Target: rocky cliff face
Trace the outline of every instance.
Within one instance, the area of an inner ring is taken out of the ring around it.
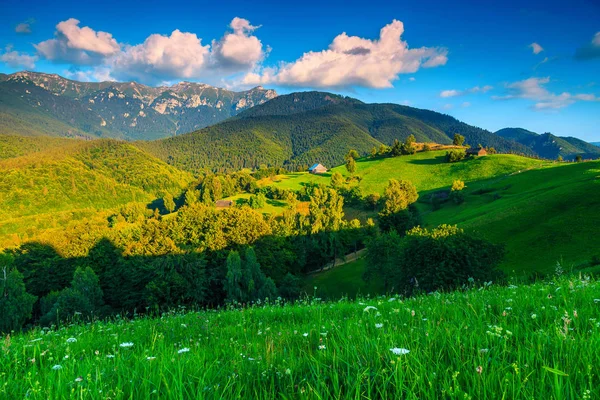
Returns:
[[[261,104],[277,96],[276,91],[257,87],[247,91],[235,92],[200,83],[181,82],[172,86],[151,87],[132,82],[80,82],[66,79],[58,75],[29,72],[20,72],[10,75],[0,75],[0,114],[8,114],[11,118],[0,118],[0,134],[3,130],[5,121],[14,121],[34,113],[41,122],[35,124],[36,117],[21,122],[31,130],[39,130],[40,134],[61,135],[61,127],[48,131],[48,120],[53,120],[72,129],[63,128],[65,136],[72,136],[74,130],[84,135],[130,139],[153,139],[171,136],[199,129],[219,122],[253,106]]]

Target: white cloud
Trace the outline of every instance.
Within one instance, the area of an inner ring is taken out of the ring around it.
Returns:
[[[508,95],[492,97],[497,100],[520,99],[526,99],[534,101],[533,108],[537,110],[558,109],[568,106],[578,101],[600,101],[600,98],[593,94],[572,94],[568,92],[564,92],[560,94],[552,93],[543,86],[550,82],[550,77],[538,78],[533,77],[528,79],[507,84]]]
[[[12,46],[6,46],[4,53],[0,53],[0,61],[6,63],[9,67],[14,68],[24,68],[31,69],[35,68],[35,62],[37,61],[38,57],[12,50]]]
[[[59,62],[71,62],[76,64],[89,65],[100,64],[104,58],[114,55],[119,52],[120,46],[110,33],[98,31],[95,31],[88,27],[79,27],[80,21],[73,18],[57,23],[55,34],[56,38],[47,40],[34,45],[40,55],[49,60]]]
[[[581,60],[587,60],[595,58],[600,58],[600,32],[597,32],[592,39],[591,43],[576,50],[575,58]]]
[[[150,35],[142,44],[127,47],[115,57],[109,61],[113,75],[119,79],[137,79],[141,81],[152,81],[177,78],[199,78],[206,63],[210,45],[202,45],[201,40],[196,34],[175,30],[168,36],[157,34]]]
[[[440,97],[445,98],[459,96],[476,93],[485,93],[493,89],[493,87],[489,85],[487,85],[482,87],[478,86],[464,90],[460,91],[461,90],[445,90],[440,92]]]
[[[80,22],[73,18],[60,22],[56,27],[55,38],[44,41],[35,45],[40,56],[57,63],[69,63],[81,66],[96,66],[91,70],[83,70],[79,68],[72,68],[70,74],[74,79],[89,80],[107,79],[136,80],[147,83],[155,83],[179,79],[202,79],[217,80],[235,73],[251,71],[269,52],[263,48],[263,43],[252,33],[258,28],[245,19],[237,17],[231,21],[229,26],[231,30],[218,40],[213,40],[211,45],[202,45],[202,39],[194,33],[175,30],[169,35],[153,34],[147,37],[144,42],[136,45],[120,44],[110,33],[97,31],[87,27],[79,27]]]
[[[389,88],[401,73],[412,73],[423,67],[435,67],[447,63],[447,50],[443,48],[430,48],[426,47],[409,49],[407,43],[401,40],[401,36],[404,32],[404,24],[400,21],[395,20],[381,29],[379,39],[373,40],[348,35],[344,33],[337,36],[326,50],[307,52],[294,62],[281,64],[278,68],[265,68],[258,72],[250,73],[245,76],[243,84],[266,84],[271,83],[289,86],[318,87],[338,87],[360,86],[374,88]]]
[[[453,105],[448,103],[449,104],[444,104],[442,108],[445,110],[449,110],[453,108]]]
[[[106,67],[101,66],[99,67],[95,67],[92,69],[83,70],[79,69],[72,69],[64,71],[63,74],[66,77],[70,79],[82,82],[95,82],[112,81],[116,80],[110,75],[110,69]]]
[[[234,33],[227,33],[219,40],[213,40],[212,45],[213,67],[237,70],[246,70],[254,66],[263,59],[265,55],[262,42],[251,33],[260,27],[258,26],[252,26],[248,20],[236,17],[229,24]]]
[[[15,32],[21,34],[29,34],[32,32],[31,28],[31,24],[33,23],[32,19],[24,22],[17,24],[15,28]]]
[[[461,94],[462,93],[456,90],[445,90],[440,93],[440,97],[442,97],[444,98],[457,96]]]
[[[415,77],[411,77],[410,76],[409,81],[413,82],[417,79]]]
[[[471,106],[471,103],[469,102],[463,102],[461,105],[461,107],[466,108]]]
[[[544,51],[544,48],[540,45],[538,43],[534,42],[535,43],[531,43],[528,47],[530,47],[532,50],[533,54],[537,54],[536,55]]]

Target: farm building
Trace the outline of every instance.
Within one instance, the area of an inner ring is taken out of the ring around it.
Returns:
[[[310,167],[308,171],[313,174],[320,174],[324,173],[328,171],[326,167],[319,163],[317,163]]]
[[[216,207],[221,208],[227,208],[232,206],[233,205],[233,201],[229,200],[219,200],[217,201],[216,202]]]
[[[483,156],[487,155],[487,151],[483,148],[471,148],[466,150],[466,155],[479,156]]]

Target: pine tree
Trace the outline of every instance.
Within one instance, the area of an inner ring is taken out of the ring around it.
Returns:
[[[227,274],[226,275],[225,290],[228,302],[241,302],[243,297],[242,288],[242,265],[240,256],[237,251],[230,251],[226,261]]]
[[[169,193],[168,193],[164,196],[163,201],[163,203],[166,209],[169,213],[172,213],[175,209],[176,206],[172,195]]]
[[[36,300],[36,297],[26,292],[22,274],[17,269],[9,269],[8,266],[4,265],[0,267],[0,333],[8,333],[13,330],[17,330],[21,328],[27,319],[31,317],[33,306]]]

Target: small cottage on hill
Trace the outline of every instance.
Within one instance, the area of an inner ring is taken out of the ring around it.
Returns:
[[[309,173],[314,174],[322,174],[327,172],[328,171],[326,167],[319,163],[315,164],[308,169]]]
[[[215,205],[216,205],[217,208],[228,208],[232,206],[233,205],[233,201],[229,200],[218,200]]]
[[[475,156],[483,156],[487,155],[487,150],[486,152],[485,148],[470,148],[466,150],[466,155]]]

